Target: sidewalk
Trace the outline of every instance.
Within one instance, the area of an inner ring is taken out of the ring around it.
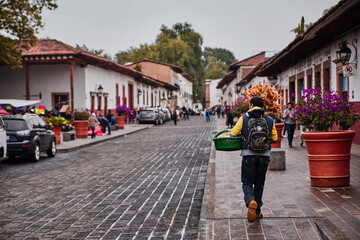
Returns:
[[[200,239],[325,239],[360,239],[360,146],[353,145],[351,160],[351,178],[349,187],[335,188],[319,188],[310,186],[310,182],[306,149],[300,146],[300,135],[297,131],[292,150],[287,147],[287,138],[282,139],[282,148],[286,153],[286,171],[268,171],[264,190],[262,211],[264,218],[248,224],[246,217],[247,209],[244,203],[240,173],[241,169],[241,157],[239,151],[231,152],[216,151],[212,145],[203,200],[199,233]],[[216,119],[214,133],[225,129],[225,119]]]
[[[61,144],[57,145],[57,152],[60,153],[70,152],[85,147],[101,142],[110,140],[119,137],[125,136],[129,134],[133,133],[155,126],[151,124],[125,124],[125,128],[124,129],[120,129],[116,131],[111,131],[111,135],[107,135],[107,131],[103,136],[97,136],[93,140],[89,135],[88,138],[78,138],[72,141],[62,142]]]

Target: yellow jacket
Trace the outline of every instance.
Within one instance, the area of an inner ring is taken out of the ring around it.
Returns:
[[[243,123],[243,117],[240,117],[236,124],[231,131],[231,135],[236,136],[238,136],[242,129]],[[271,135],[270,138],[273,142],[277,140],[277,132],[275,126],[275,124],[273,124],[273,127],[271,131]],[[255,107],[251,109],[247,112],[250,112],[256,109],[262,109],[259,107]]]

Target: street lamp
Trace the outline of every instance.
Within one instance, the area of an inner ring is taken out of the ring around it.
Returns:
[[[272,75],[274,76],[267,77],[271,85],[272,86],[273,86],[277,83],[278,79],[276,75]]]
[[[97,89],[97,91],[100,95],[103,91],[103,87],[101,85],[101,83]]]
[[[139,88],[138,90],[138,94],[139,96],[143,93],[142,92]]]
[[[357,67],[357,49],[356,47],[357,39],[353,39],[351,44],[346,41],[342,42],[339,47],[340,48],[336,50],[337,60],[343,64],[341,65],[345,65],[346,63],[354,63]],[[352,52],[348,45],[353,47],[354,51],[355,51],[354,58],[351,62],[350,61],[351,54]]]

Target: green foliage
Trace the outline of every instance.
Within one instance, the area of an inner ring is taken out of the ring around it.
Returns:
[[[31,46],[34,45],[37,40],[35,35],[43,26],[41,14],[44,8],[46,9],[53,10],[57,8],[56,0],[0,0],[0,62],[4,63],[14,69],[22,66],[21,59],[21,49],[27,49]]]
[[[49,124],[56,126],[68,126],[70,123],[71,122],[63,117],[62,117],[53,116],[49,118],[45,121]]]
[[[204,62],[207,63],[211,57],[215,57],[216,61],[218,62],[218,61],[222,62],[227,65],[229,65],[232,63],[236,62],[237,60],[234,56],[232,52],[226,49],[222,48],[215,48],[205,47],[204,49],[203,56]]]
[[[297,37],[305,32],[311,25],[311,23],[309,24],[305,24],[305,21],[303,15],[300,22],[297,27],[291,30],[290,32],[294,32],[296,36],[294,37]]]
[[[214,57],[210,57],[207,62],[207,64],[205,68],[205,72],[204,77],[206,79],[217,79],[221,78],[227,73],[227,69],[228,67],[224,62],[220,61],[216,61],[216,58]]]
[[[176,23],[171,29],[162,24],[160,31],[154,44],[143,44],[136,48],[132,48],[129,50],[119,52],[116,56],[118,63],[123,64],[130,62],[134,62],[145,59],[166,63],[178,66],[191,76],[195,81],[193,85],[193,95],[197,94],[193,101],[199,100],[204,101],[205,96],[204,77],[204,67],[201,60],[202,54],[202,50],[201,46],[203,41],[202,36],[191,28],[191,24],[185,23]]]
[[[112,56],[107,53],[106,53],[104,49],[90,49],[84,44],[81,46],[77,44],[76,43],[76,48],[84,51],[92,53],[105,58],[111,61],[113,61],[113,60]]]
[[[134,68],[134,70],[141,72],[141,65],[136,65]]]
[[[75,111],[74,114],[74,120],[88,120],[89,116],[89,115],[88,111],[84,110],[85,111]]]

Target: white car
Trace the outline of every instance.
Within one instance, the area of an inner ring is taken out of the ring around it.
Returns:
[[[5,158],[7,154],[7,138],[5,126],[1,116],[0,117],[0,161],[3,158]]]

